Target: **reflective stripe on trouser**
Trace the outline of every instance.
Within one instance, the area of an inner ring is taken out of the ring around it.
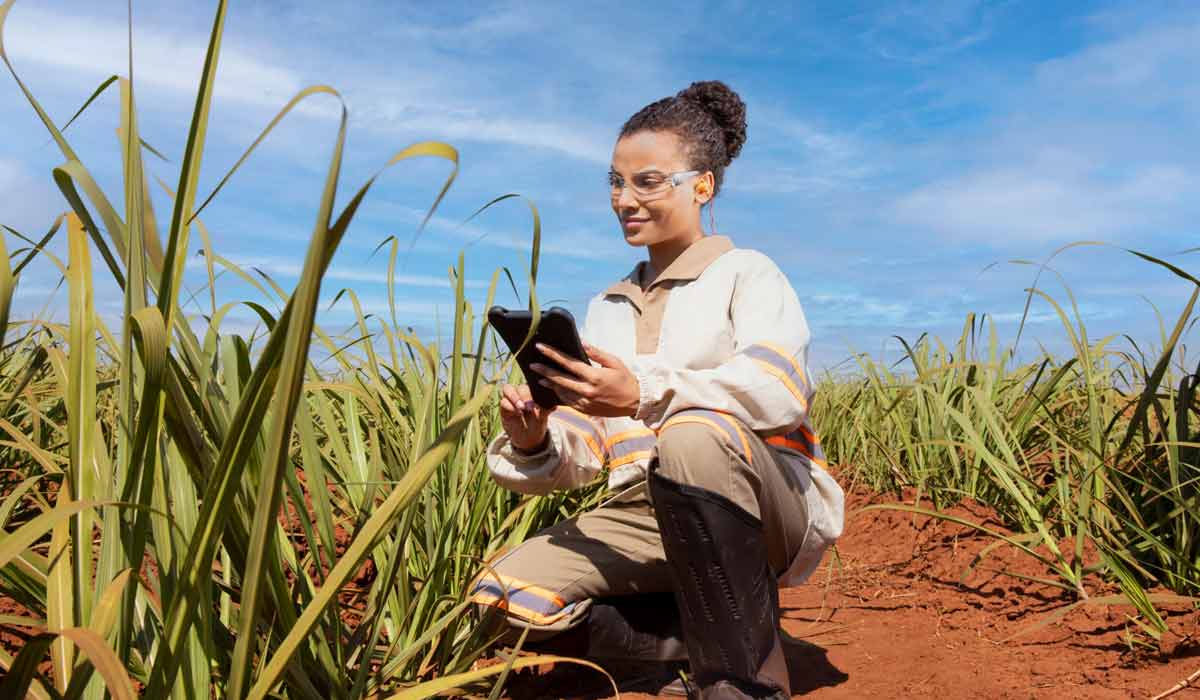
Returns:
[[[540,640],[580,623],[586,616],[592,598],[673,590],[653,507],[644,482],[628,488],[594,510],[544,529],[496,560],[474,585],[471,599],[482,606],[500,608],[510,628],[530,628],[528,641]],[[709,411],[690,411],[661,431],[652,450],[661,474],[681,483],[688,483],[722,495],[762,520],[770,567],[777,574],[783,573],[802,544],[808,527],[807,502],[798,479],[776,450],[731,416]],[[507,602],[500,591],[510,590]]]

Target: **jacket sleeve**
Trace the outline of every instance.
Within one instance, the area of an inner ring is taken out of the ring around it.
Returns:
[[[754,431],[767,433],[784,432],[805,421],[812,392],[808,378],[807,363],[810,334],[799,300],[786,277],[773,261],[762,253],[748,251],[748,262],[736,279],[728,309],[733,329],[734,355],[716,367],[701,369],[673,367],[654,356],[640,356],[629,366],[639,382],[640,401],[634,418],[657,432],[671,415],[681,410],[696,408],[725,412],[738,418]],[[726,309],[713,309],[712,313],[721,313]]]
[[[542,495],[558,489],[576,488],[586,484],[596,477],[606,464],[608,456],[606,418],[589,416],[568,407],[559,406],[551,414],[548,426],[549,445],[538,453],[524,455],[516,451],[505,432],[501,430],[488,446],[486,457],[489,470],[495,480],[507,489],[524,494]],[[590,325],[593,318],[590,306],[580,335],[588,342],[599,346],[592,337]]]

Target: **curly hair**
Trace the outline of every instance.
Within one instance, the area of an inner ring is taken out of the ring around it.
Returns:
[[[720,190],[725,169],[739,153],[746,140],[746,107],[741,97],[722,81],[698,81],[671,97],[664,98],[647,105],[627,120],[620,131],[619,138],[641,131],[670,131],[680,137],[684,144],[690,168],[702,171],[712,171],[715,179],[714,197]]]

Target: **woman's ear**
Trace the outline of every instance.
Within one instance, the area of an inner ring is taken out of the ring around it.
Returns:
[[[699,204],[703,205],[712,199],[714,190],[714,184],[711,172],[706,172],[697,179],[694,192],[696,196],[696,200]]]

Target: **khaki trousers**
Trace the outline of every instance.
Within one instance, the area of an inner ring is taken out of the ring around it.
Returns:
[[[528,629],[527,642],[543,640],[584,621],[593,598],[672,591],[671,578],[647,486],[644,481],[625,490],[592,511],[544,529],[499,558],[473,587],[471,599],[485,611],[489,607],[502,609],[509,632],[505,638],[513,642],[523,629]],[[722,495],[761,520],[771,569],[781,576],[803,543],[808,527],[807,501],[797,478],[772,447],[730,415],[710,411],[690,410],[674,415],[661,430],[651,458],[662,475],[678,483],[693,485]]]

